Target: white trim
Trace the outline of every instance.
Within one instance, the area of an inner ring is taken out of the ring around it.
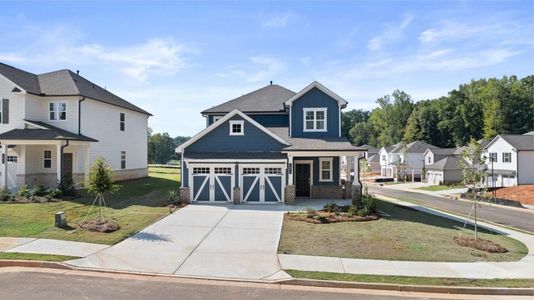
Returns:
[[[20,90],[22,91],[18,93],[27,93],[27,91],[14,82],[8,78],[1,74],[0,73],[0,77],[5,79],[6,80],[10,82],[17,88]]]
[[[333,182],[333,158],[331,157],[327,158],[319,158],[319,182]],[[328,170],[330,173],[330,179],[323,179],[322,171],[324,171],[322,164],[323,161],[328,161],[330,164],[329,170]]]
[[[339,131],[339,137],[341,137],[341,133],[342,121],[342,114],[341,112],[342,106],[340,103],[338,109],[338,113],[339,121],[338,119]]]
[[[52,165],[53,161],[52,159],[53,153],[51,149],[49,148],[45,148],[44,150],[43,148],[42,156],[43,154],[42,159],[43,159],[42,162],[43,163],[42,166],[43,169],[52,169]],[[50,167],[45,167],[45,162],[46,160],[50,160]],[[50,152],[50,158],[45,158],[45,152],[48,151]]]
[[[364,150],[359,150],[349,151],[345,150],[339,151],[332,150],[324,151],[318,150],[316,151],[281,151],[281,153],[291,155],[294,157],[307,157],[328,156],[352,156],[359,155],[359,153],[364,152],[366,151]]]
[[[217,116],[212,116],[212,124],[213,124],[220,120],[223,116],[219,115],[215,115]]]
[[[193,199],[193,202],[197,202],[198,197],[200,193],[198,193],[195,198],[194,191],[194,176],[205,176],[208,178],[203,182],[199,191],[201,191],[204,189],[206,182],[209,184],[208,190],[209,196],[209,200],[207,201],[203,200],[198,203],[228,203],[232,202],[233,194],[233,189],[235,185],[235,171],[234,164],[223,164],[225,163],[217,164],[206,164],[202,165],[190,166],[185,162],[188,169],[188,185],[190,189],[189,191],[190,195],[190,199]],[[230,177],[230,194],[223,188],[222,183],[218,177],[225,176]],[[223,192],[226,201],[216,201],[215,189],[217,184],[219,184],[219,186]],[[209,168],[209,174],[199,174],[197,175],[193,174],[193,168]],[[231,174],[215,174],[215,168],[231,168]]]
[[[229,135],[234,136],[240,136],[244,135],[244,121],[242,120],[231,120],[229,123]],[[241,125],[241,129],[240,132],[233,132],[233,125]]]
[[[327,132],[327,117],[328,109],[325,107],[306,107],[304,108],[303,109],[303,132]],[[318,111],[324,112],[324,128],[322,129],[317,129],[317,123],[318,121],[317,116],[317,112],[320,112]],[[307,123],[306,114],[309,112],[313,112],[313,129],[310,129],[306,128],[306,121]]]
[[[298,197],[301,198],[311,198],[311,187],[312,187],[314,183],[313,168],[313,160],[294,160],[293,175],[295,184],[296,182],[296,165],[299,164],[306,164],[310,165],[310,188],[309,197]],[[296,184],[295,187],[296,189]]]
[[[66,101],[58,100],[54,101],[49,101],[48,104],[47,111],[48,115],[47,119],[48,121],[57,122],[64,122],[68,120],[67,114],[68,108],[67,109],[68,104]],[[59,104],[64,104],[65,106],[65,119],[63,119],[63,120],[59,118],[60,113],[59,108]],[[50,104],[54,104],[54,109],[55,119],[50,119]],[[56,104],[58,104],[57,106],[56,108]]]
[[[184,159],[185,162],[190,163],[195,163],[212,162],[233,163],[237,162],[240,163],[245,163],[249,162],[256,163],[285,163],[288,161],[285,159]]]
[[[239,164],[238,173],[239,182],[239,186],[241,190],[241,203],[246,203],[255,204],[259,203],[264,204],[274,204],[284,202],[285,198],[284,194],[286,183],[285,177],[287,173],[287,163],[269,164],[247,164]],[[270,176],[277,176],[281,178],[281,186],[280,195],[277,194],[272,183],[267,177]],[[259,184],[259,193],[260,199],[257,201],[247,202],[253,187],[257,184]],[[244,195],[243,184],[243,177],[256,177],[249,190],[246,195]],[[265,201],[265,191],[266,181],[269,186],[276,197],[277,201]],[[273,168],[273,167],[282,169],[282,174],[265,174],[265,168]],[[259,168],[259,173],[255,174],[242,174],[244,168]]]
[[[286,101],[285,102],[286,105],[291,105],[291,103],[299,98],[315,87],[342,104],[344,106],[346,106],[348,102],[344,99],[333,92],[318,82],[314,81],[292,97]]]
[[[43,126],[32,122],[27,120],[24,120],[24,122],[31,125],[32,126],[34,126],[41,129],[50,129],[48,128]]]
[[[231,118],[236,115],[240,116],[245,120],[275,139],[276,140],[285,145],[291,145],[287,141],[275,134],[248,116],[240,111],[236,109],[226,115],[217,122],[206,128],[193,137],[183,144],[179,146],[175,149],[176,152],[180,152],[184,149],[198,140]]]
[[[292,137],[292,105],[289,105],[289,131],[288,136],[291,137]]]

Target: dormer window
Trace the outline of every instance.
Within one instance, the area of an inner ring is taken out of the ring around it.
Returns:
[[[50,103],[49,104],[49,120],[53,121],[62,120],[66,120],[66,108],[67,104],[64,102],[52,102]]]
[[[244,135],[244,121],[240,120],[241,121],[231,121],[229,122],[230,126],[229,131],[230,129],[229,135]]]
[[[327,130],[326,121],[327,123],[327,108],[304,108],[304,132],[326,132]]]

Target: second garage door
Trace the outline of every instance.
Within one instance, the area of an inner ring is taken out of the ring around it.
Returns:
[[[271,203],[282,202],[284,201],[285,173],[284,165],[242,165],[239,169],[241,193],[241,201],[251,203]]]

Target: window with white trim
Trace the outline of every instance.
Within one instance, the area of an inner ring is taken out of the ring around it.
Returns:
[[[121,169],[126,169],[126,151],[121,151]]]
[[[505,163],[511,163],[511,153],[509,152],[503,152],[502,155],[502,162]]]
[[[333,159],[331,158],[320,158],[319,161],[319,165],[320,171],[319,175],[320,175],[319,181],[324,182],[332,182],[333,180],[332,176],[333,168]]]
[[[497,153],[493,152],[491,153],[489,153],[489,162],[497,162]]]
[[[240,120],[238,121],[230,121],[229,124],[229,135],[244,135],[244,121]]]
[[[50,169],[52,165],[52,151],[50,150],[44,150],[43,157],[43,167],[46,169]]]
[[[214,123],[220,120],[223,116],[213,116],[213,123]]]
[[[17,156],[9,155],[7,157],[7,162],[16,163],[18,162],[18,158]]]
[[[303,108],[304,116],[304,132],[323,132],[327,131],[327,108]]]
[[[56,120],[66,120],[66,110],[67,104],[64,102],[50,102],[49,105],[49,120],[53,121]]]
[[[125,115],[124,113],[120,113],[120,131],[125,131]]]

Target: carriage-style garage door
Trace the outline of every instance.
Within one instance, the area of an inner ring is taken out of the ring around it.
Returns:
[[[201,166],[193,166],[191,169],[191,173],[190,180],[192,189],[191,190],[191,198],[193,201],[206,202],[232,202],[232,189],[234,185],[234,174],[232,165],[203,165]]]
[[[258,203],[264,202],[267,203],[284,202],[284,189],[285,183],[284,176],[285,170],[284,165],[252,165],[246,164],[239,167],[239,176],[241,191],[241,202]]]

